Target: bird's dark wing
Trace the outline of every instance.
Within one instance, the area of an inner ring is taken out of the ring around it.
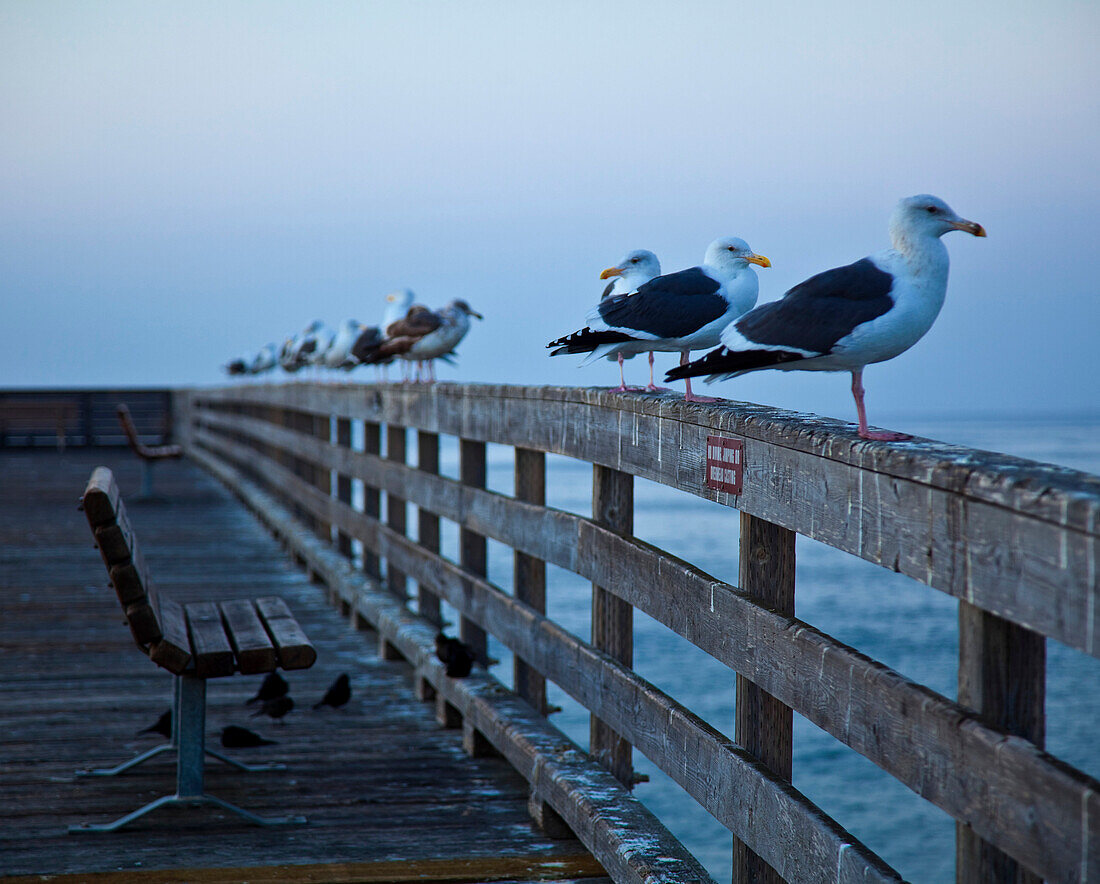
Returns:
[[[733,325],[744,337],[755,344],[789,348],[823,354],[829,353],[840,339],[851,333],[853,329],[886,313],[895,304],[891,293],[894,277],[876,266],[871,260],[865,258],[851,264],[817,274],[789,290],[781,300],[761,305],[738,319]]]
[[[636,292],[603,299],[597,308],[600,318],[612,329],[643,332],[661,338],[677,338],[689,335],[723,315],[730,306],[724,297],[718,294],[721,284],[700,268],[696,267],[655,278],[645,283]]]
[[[422,307],[412,307],[403,319],[398,320],[387,327],[386,334],[388,338],[407,337],[421,337],[440,327],[443,323],[443,319],[437,314]]]

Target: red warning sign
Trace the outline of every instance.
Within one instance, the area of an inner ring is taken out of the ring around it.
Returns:
[[[714,436],[707,436],[706,485],[711,488],[733,494],[740,494],[742,490],[743,470],[743,440],[733,439]]]

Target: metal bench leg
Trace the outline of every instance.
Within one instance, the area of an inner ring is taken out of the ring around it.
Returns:
[[[137,499],[150,499],[154,497],[153,484],[153,462],[142,458],[141,463],[141,488]]]
[[[247,764],[227,756],[208,747],[205,750],[205,754],[223,762],[237,769],[248,772],[284,771],[288,769],[286,764],[277,762],[257,764]]]
[[[173,741],[177,750],[177,781],[175,794],[159,798],[139,809],[111,823],[98,825],[84,824],[70,827],[69,832],[107,832],[114,831],[160,807],[172,804],[198,805],[207,804],[232,812],[257,825],[270,826],[306,823],[306,818],[300,816],[278,817],[262,817],[204,792],[205,730],[206,683],[204,679],[182,674],[176,681],[176,700],[173,724]]]
[[[114,776],[122,773],[164,752],[172,750],[176,747],[171,743],[161,745],[142,753],[127,761],[113,768],[81,769],[75,771],[74,776]]]

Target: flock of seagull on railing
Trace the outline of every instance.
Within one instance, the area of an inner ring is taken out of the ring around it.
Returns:
[[[604,357],[620,362],[620,392],[629,391],[622,373],[623,360],[640,353],[649,353],[650,377],[646,392],[660,391],[653,381],[653,351],[680,352],[680,365],[667,373],[666,381],[685,379],[687,401],[717,401],[692,394],[690,378],[703,375],[713,382],[760,369],[850,371],[861,438],[892,441],[911,437],[900,434],[868,430],[861,373],[866,365],[892,359],[912,346],[929,330],[945,300],[949,260],[940,236],[954,229],[985,237],[982,226],[959,217],[942,199],[926,194],[901,199],[890,220],[892,246],[848,265],[819,273],[789,290],[781,299],[757,306],[758,280],[752,266],[771,267],[770,260],[754,253],[745,241],[734,236],[716,240],[708,248],[702,265],[662,276],[656,255],[646,250],[630,252],[619,265],[604,271],[602,278],[618,277],[588,315],[586,327],[550,342],[551,354],[588,354],[588,361]],[[690,350],[717,348],[689,363]]]
[[[619,361],[621,383],[616,392],[629,392],[622,371],[623,361],[647,352],[650,370],[646,392],[660,392],[653,379],[653,351],[680,352],[680,365],[667,373],[666,380],[686,380],[686,401],[718,401],[693,394],[690,378],[703,375],[711,382],[760,369],[850,371],[861,438],[892,441],[911,437],[868,429],[861,375],[865,366],[892,359],[911,347],[929,330],[944,303],[950,258],[939,237],[954,229],[985,237],[982,225],[959,217],[943,200],[925,193],[900,200],[890,219],[891,247],[844,266],[818,273],[786,292],[781,299],[757,306],[759,285],[753,265],[767,269],[772,263],[735,236],[718,239],[709,246],[701,265],[662,276],[656,254],[643,249],[628,253],[620,264],[604,271],[600,279],[613,278],[582,329],[549,342],[552,354],[580,354]],[[384,365],[395,359],[405,360],[405,380],[410,380],[410,363],[417,362],[416,380],[434,381],[434,359],[450,360],[469,327],[469,317],[482,317],[459,299],[436,312],[412,303],[412,292],[405,290],[386,296],[389,303],[381,327],[366,327],[350,319],[334,334],[317,321],[278,348],[271,343],[254,356],[234,360],[225,367],[230,375],[263,373],[279,366],[292,373],[308,365],[346,371],[363,364]],[[716,348],[694,361],[689,361],[690,350]]]
[[[232,360],[223,367],[230,376],[261,375],[279,368],[291,374],[308,367],[347,372],[361,365],[385,366],[397,359],[404,365],[406,381],[411,376],[411,364],[416,362],[416,380],[434,381],[434,362],[437,358],[452,363],[456,347],[470,329],[470,317],[482,318],[465,300],[455,300],[437,311],[414,303],[414,294],[408,288],[389,293],[381,326],[369,326],[349,318],[334,332],[321,321],[314,321],[295,336],[286,339],[281,346],[270,342],[254,354],[245,355]]]

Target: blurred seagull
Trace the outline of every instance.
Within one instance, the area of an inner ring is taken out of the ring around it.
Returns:
[[[422,379],[422,366],[427,362],[429,383],[435,381],[433,360],[440,358],[448,359],[469,330],[471,316],[482,319],[482,315],[474,310],[463,300],[455,300],[437,312],[420,305],[414,305],[403,319],[390,324],[385,330],[385,338],[364,355],[363,362],[376,363],[388,358],[396,357],[406,361],[418,363],[417,381]]]
[[[589,313],[587,327],[549,343],[553,356],[565,353],[589,353],[583,365],[595,358],[620,352],[627,354],[656,350],[681,352],[681,364],[687,364],[689,350],[715,346],[724,327],[755,304],[758,293],[758,280],[750,265],[771,267],[769,259],[753,252],[745,241],[736,237],[726,237],[714,241],[708,248],[702,265],[655,278],[641,285],[636,292],[608,297]],[[695,396],[687,380],[685,399],[692,402],[714,402],[712,398]]]
[[[347,319],[339,327],[330,344],[320,357],[322,362],[327,368],[334,369],[347,368],[354,365],[359,361],[352,356],[351,350],[363,330],[363,326],[359,321],[352,319]]]
[[[454,678],[461,678],[469,676],[477,655],[471,647],[457,638],[447,636],[441,632],[435,637],[436,656],[445,666],[446,676]]]
[[[827,270],[790,289],[779,301],[763,304],[730,324],[721,334],[721,346],[696,361],[668,372],[668,380],[706,375],[709,381],[729,378],[757,369],[850,371],[859,425],[858,436],[867,440],[896,441],[912,438],[906,434],[868,430],[861,373],[866,365],[892,359],[911,347],[929,330],[944,303],[950,259],[940,236],[957,229],[979,237],[987,236],[981,225],[958,216],[942,199],[924,194],[901,199],[893,212],[889,227],[893,246],[843,267]]]

